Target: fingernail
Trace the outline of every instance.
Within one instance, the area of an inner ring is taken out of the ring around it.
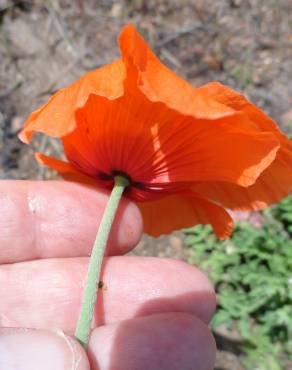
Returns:
[[[72,338],[68,337],[63,334],[40,330],[14,329],[0,329],[0,369],[11,370],[64,370],[89,370],[89,364],[84,351],[78,343]]]

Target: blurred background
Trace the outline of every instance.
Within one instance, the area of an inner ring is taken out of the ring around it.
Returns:
[[[122,0],[118,1],[104,0],[38,0],[24,1],[0,0],[0,178],[29,179],[56,179],[56,174],[37,165],[33,156],[34,147],[49,155],[61,155],[61,148],[58,142],[37,135],[31,148],[18,142],[17,134],[28,114],[36,108],[58,89],[68,84],[88,70],[94,69],[119,57],[116,39],[122,26],[130,22],[135,24],[164,63],[196,86],[214,80],[218,80],[240,91],[275,119],[287,134],[292,133],[292,83],[292,0]],[[227,241],[219,243],[208,227],[197,227],[156,239],[144,237],[134,253],[183,259],[199,266],[206,271],[215,285],[218,296],[218,310],[212,324],[218,347],[216,370],[292,370],[292,197],[288,198],[280,204],[262,213],[246,215],[236,214],[237,224],[233,237]]]

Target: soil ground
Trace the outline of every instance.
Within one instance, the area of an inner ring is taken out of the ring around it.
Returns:
[[[291,131],[292,123],[291,95],[292,59],[292,16],[290,0],[136,0],[113,1],[109,0],[46,0],[22,1],[0,0],[0,179],[10,178],[19,179],[44,179],[55,178],[55,174],[36,165],[33,156],[33,148],[21,144],[16,136],[26,116],[58,89],[68,84],[85,72],[109,62],[119,56],[116,38],[122,26],[130,22],[135,24],[164,62],[196,86],[214,80],[218,80],[240,91],[274,118],[285,131]],[[183,242],[182,234],[176,233],[171,236],[157,239],[144,237],[134,254],[163,256],[186,259],[187,255]],[[216,370],[238,370],[242,369],[236,356],[230,351],[219,351]],[[60,154],[61,150],[59,144],[49,139],[37,137],[33,145],[48,154]],[[217,344],[222,348],[222,341]]]

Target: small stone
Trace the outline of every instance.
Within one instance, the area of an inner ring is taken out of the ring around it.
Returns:
[[[120,3],[114,3],[110,11],[110,15],[115,18],[120,18],[122,16],[123,10],[123,5]]]
[[[281,116],[281,122],[284,128],[289,129],[291,132],[292,130],[292,109],[290,109]]]
[[[12,6],[12,2],[8,0],[0,0],[0,10],[3,10],[9,7],[10,6]]]
[[[12,118],[11,123],[11,129],[10,129],[12,134],[15,134],[22,128],[23,124],[23,118],[18,116],[16,116]]]
[[[177,249],[181,249],[182,247],[182,240],[177,236],[173,235],[172,234],[169,238],[170,245],[174,248]]]

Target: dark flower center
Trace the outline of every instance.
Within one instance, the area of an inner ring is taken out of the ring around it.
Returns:
[[[108,174],[103,172],[99,172],[98,175],[100,179],[108,181],[113,180],[114,180],[115,176],[119,176],[123,177],[127,179],[129,183],[129,185],[126,189],[126,191],[133,187],[143,190],[146,190],[146,187],[144,183],[134,181],[128,174],[122,171],[116,170],[114,170],[110,173],[112,174]]]

